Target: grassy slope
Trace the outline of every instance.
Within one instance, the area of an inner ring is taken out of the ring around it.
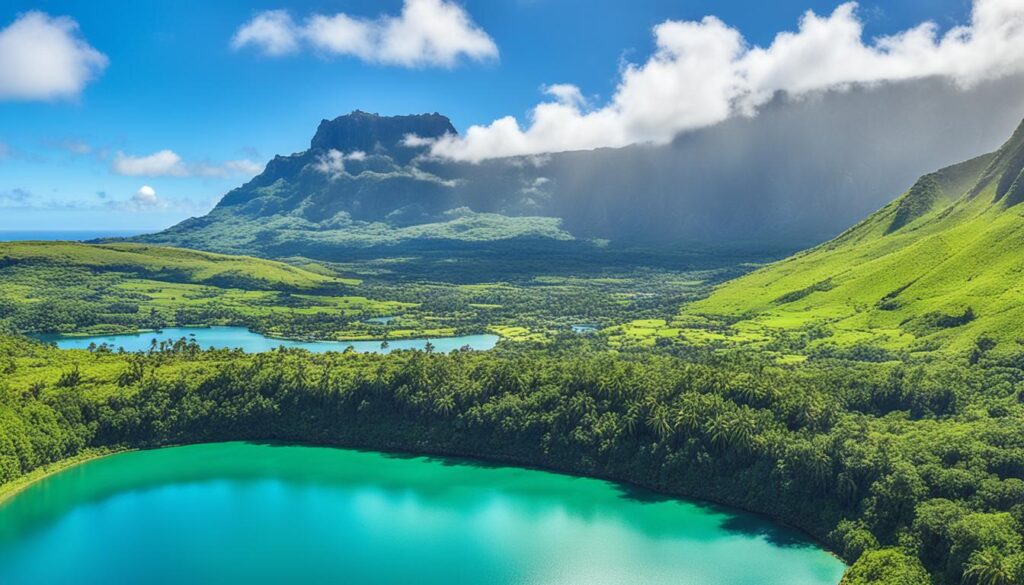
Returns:
[[[359,281],[334,277],[326,274],[273,261],[138,244],[91,245],[65,242],[15,242],[0,244],[0,327],[6,323],[21,332],[110,333],[179,324],[245,324],[275,335],[300,337],[313,333],[309,328],[318,323],[324,324],[315,333],[323,337],[344,339],[365,337],[361,318],[402,313],[415,304],[371,299],[350,294]],[[391,333],[394,338],[420,334],[420,327]],[[180,311],[198,320],[180,323]]]
[[[232,256],[179,249],[136,244],[91,245],[71,242],[13,242],[0,244],[0,264],[41,264],[85,267],[97,270],[127,271],[139,274],[164,275],[165,279],[174,278],[198,284],[232,281],[243,282],[254,288],[310,288],[339,283],[338,279],[278,262],[243,256]]]
[[[926,350],[940,347],[958,350],[970,348],[981,335],[1006,344],[1024,338],[1024,284],[1020,278],[1024,268],[1024,209],[1012,205],[1005,190],[1012,182],[1004,178],[1018,175],[1024,140],[1024,125],[999,152],[963,163],[924,177],[906,194],[832,241],[727,283],[706,299],[684,309],[684,316],[728,319],[734,328],[772,338],[783,332],[818,330],[814,344],[848,345],[864,342],[892,349]]]

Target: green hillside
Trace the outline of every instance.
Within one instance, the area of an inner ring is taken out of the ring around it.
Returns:
[[[1024,343],[1024,218],[1019,204],[1024,198],[1024,124],[999,151],[924,176],[899,198],[835,239],[723,285],[708,298],[685,308],[679,319],[684,326],[681,335],[704,330],[721,339],[776,346],[780,351],[804,353],[847,351],[851,349],[929,351],[938,349],[967,350],[985,338],[984,346]]]
[[[140,277],[156,277],[162,280],[175,280],[200,284],[231,284],[245,288],[266,289],[288,288],[309,289],[339,282],[336,278],[277,262],[243,256],[233,256],[188,250],[137,244],[120,244],[92,245],[70,242],[12,242],[0,244],[0,266],[75,266],[97,270],[113,270],[131,273]]]
[[[112,333],[190,325],[242,325],[264,333],[290,337],[357,338],[366,334],[365,318],[397,314],[415,305],[354,295],[359,281],[331,276],[327,268],[308,262],[305,269],[268,260],[138,244],[92,245],[67,242],[14,242],[0,244],[0,330],[22,333],[68,333],[81,334]],[[414,335],[424,328],[411,328],[396,337]]]

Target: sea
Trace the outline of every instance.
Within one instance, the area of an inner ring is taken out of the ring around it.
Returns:
[[[143,230],[0,230],[0,242],[13,241],[86,241],[104,238],[112,238],[127,237],[147,233]]]

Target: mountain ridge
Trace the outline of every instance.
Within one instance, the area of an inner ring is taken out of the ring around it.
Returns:
[[[832,240],[723,285],[708,298],[685,309],[683,314],[728,320],[731,328],[755,333],[761,342],[786,336],[801,338],[802,349],[826,353],[858,346],[895,351],[929,351],[941,348],[968,350],[985,338],[997,343],[1024,343],[1024,307],[1018,302],[1024,293],[1019,276],[1024,273],[1024,212],[1008,197],[1024,163],[1024,122],[998,151],[926,175],[899,198]]]

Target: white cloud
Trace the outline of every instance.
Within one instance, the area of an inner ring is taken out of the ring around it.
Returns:
[[[138,213],[161,212],[172,210],[179,210],[191,208],[189,200],[172,202],[159,197],[155,189],[149,185],[142,185],[133,196],[125,200],[113,201],[107,201],[101,205],[105,208],[123,212]]]
[[[138,190],[131,200],[134,203],[141,206],[155,206],[161,203],[154,188],[148,185],[144,185],[138,189]]]
[[[157,177],[164,176],[183,177],[196,176],[214,178],[251,177],[262,172],[264,166],[247,159],[231,160],[219,165],[201,162],[186,163],[178,154],[170,150],[163,150],[152,154],[143,156],[132,156],[119,152],[115,155],[112,165],[112,171],[119,175]]]
[[[409,133],[404,136],[401,144],[404,146],[414,148],[431,145],[436,141],[432,138],[422,137],[413,133]]]
[[[272,56],[280,56],[296,52],[299,47],[296,27],[289,14],[283,10],[273,10],[260,13],[240,28],[232,38],[231,45],[235,50],[250,46],[254,46],[260,49],[264,54]]]
[[[570,84],[554,84],[542,87],[543,92],[548,95],[554,97],[557,102],[582,109],[587,107],[588,103],[581,91],[577,86]]]
[[[346,175],[345,160],[360,161],[366,160],[367,155],[365,152],[357,150],[347,154],[335,149],[331,149],[325,154],[319,156],[317,161],[313,166],[314,170],[327,175],[333,180]]]
[[[498,49],[492,38],[476,24],[462,6],[449,0],[406,0],[399,16],[383,15],[376,19],[359,18],[343,13],[332,15],[313,14],[300,26],[296,25],[288,13],[280,10],[263,12],[241,27],[231,42],[235,49],[254,45],[265,54],[276,56],[295,52],[303,41],[325,54],[352,56],[368,62],[409,67],[438,66],[452,67],[463,57],[475,60],[492,59],[498,57]]]
[[[656,50],[644,64],[626,64],[613,97],[601,107],[590,108],[577,87],[566,84],[548,86],[545,91],[555,99],[535,105],[525,127],[510,115],[485,126],[472,126],[462,137],[448,136],[435,141],[430,151],[436,156],[466,160],[604,147],[618,147],[640,142],[666,143],[680,132],[705,127],[737,115],[752,115],[779,90],[794,96],[857,85],[939,76],[951,79],[964,89],[986,80],[1024,72],[1024,3],[1020,0],[974,0],[970,22],[940,35],[936,24],[928,22],[899,33],[865,42],[855,3],[842,4],[829,17],[806,12],[796,32],[780,32],[768,47],[750,47],[739,32],[712,16],[697,22],[667,21],[653,28]]]
[[[92,47],[81,37],[77,22],[67,17],[53,17],[41,12],[28,12],[0,31],[0,99],[21,100],[49,100],[77,97],[87,84],[101,73],[109,63],[107,57]]]
[[[116,154],[113,162],[112,169],[116,174],[127,176],[187,176],[189,173],[179,156],[171,150],[164,150],[145,156],[130,156],[120,152]]]
[[[264,165],[255,162],[248,159],[226,161],[223,166],[227,174],[241,176],[254,176],[260,174],[265,169]]]

